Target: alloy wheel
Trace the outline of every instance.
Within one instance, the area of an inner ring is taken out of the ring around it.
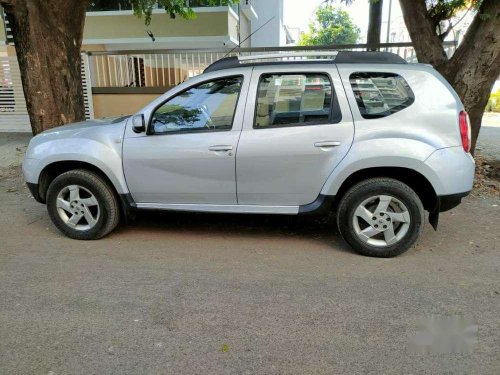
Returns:
[[[406,206],[397,198],[387,195],[377,195],[364,200],[356,209],[352,220],[355,233],[360,240],[370,245],[380,247],[385,247],[390,246],[400,241],[408,232],[411,220],[409,212]]]
[[[70,228],[81,231],[86,231],[91,229],[97,224],[100,214],[100,207],[98,202],[93,193],[87,189],[79,185],[70,185],[63,188],[58,195],[56,201],[57,212],[64,223]]]

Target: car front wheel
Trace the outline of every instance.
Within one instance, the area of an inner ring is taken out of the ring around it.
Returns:
[[[71,239],[90,240],[102,238],[114,229],[119,221],[119,209],[117,200],[113,191],[105,181],[96,173],[86,170],[73,170],[64,173],[55,178],[50,185],[47,192],[47,207],[49,215],[55,226]]]
[[[421,201],[416,193],[407,185],[397,180],[389,178],[373,178],[354,185],[343,197],[339,205],[337,213],[337,219],[340,232],[348,244],[360,254],[377,257],[391,257],[401,254],[415,244],[423,228],[424,218],[424,211]]]

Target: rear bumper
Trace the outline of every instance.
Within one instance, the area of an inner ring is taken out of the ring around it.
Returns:
[[[436,205],[434,209],[429,212],[429,222],[435,230],[437,230],[439,219],[439,213],[447,211],[454,208],[460,204],[463,197],[467,196],[471,192],[469,191],[447,195],[442,195],[437,197]]]
[[[437,195],[445,197],[462,194],[462,197],[466,195],[472,190],[475,171],[475,164],[474,160],[470,154],[464,152],[462,146],[455,146],[436,150],[425,161],[426,166],[430,168],[430,173],[424,174],[432,185]]]
[[[450,210],[454,208],[460,204],[462,199],[468,195],[469,195],[470,191],[466,191],[468,192],[459,193],[455,194],[438,196],[438,204],[439,212],[444,212]]]

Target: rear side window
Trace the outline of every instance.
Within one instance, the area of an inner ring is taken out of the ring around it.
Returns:
[[[368,119],[379,118],[388,116],[409,107],[414,102],[415,97],[410,87],[403,77],[397,74],[391,73],[369,72],[357,72],[350,75],[350,82],[362,117]]]
[[[262,75],[258,88],[254,128],[264,128],[335,123],[340,121],[340,112],[330,79],[326,74],[316,73],[295,73],[291,74],[272,74]]]

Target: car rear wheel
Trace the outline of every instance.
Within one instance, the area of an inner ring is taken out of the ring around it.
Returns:
[[[337,219],[340,232],[348,244],[360,254],[377,257],[391,257],[401,254],[415,244],[423,228],[424,218],[424,211],[421,201],[416,193],[407,185],[397,180],[389,178],[373,178],[354,185],[342,198],[337,213]]]
[[[55,178],[50,185],[47,192],[47,207],[49,215],[55,226],[70,238],[85,240],[90,240],[102,238],[114,229],[119,221],[119,209],[116,197],[112,189],[100,176],[93,172],[85,170],[73,170],[64,173]]]

